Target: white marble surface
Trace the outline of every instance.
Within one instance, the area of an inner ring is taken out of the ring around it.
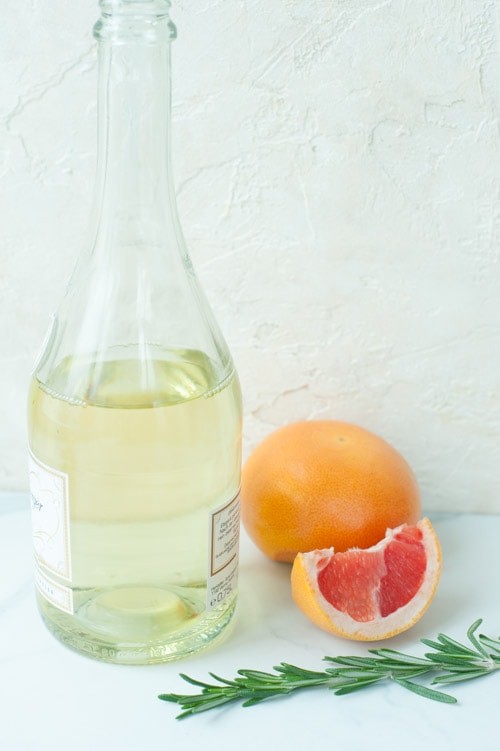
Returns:
[[[500,674],[454,688],[459,704],[449,706],[428,701],[392,685],[379,686],[356,695],[339,697],[320,689],[246,709],[236,706],[179,722],[175,720],[176,706],[158,701],[157,693],[186,689],[178,675],[181,670],[203,680],[209,670],[231,678],[239,667],[269,669],[281,660],[320,670],[323,655],[363,654],[369,646],[332,638],[307,622],[291,601],[288,584],[289,566],[268,562],[245,537],[242,542],[240,599],[234,627],[223,645],[181,663],[147,667],[124,667],[98,663],[68,651],[48,633],[37,615],[32,589],[30,526],[26,495],[4,495],[0,497],[0,714],[0,750],[5,751],[113,750],[136,751],[153,747],[183,751],[202,744],[204,749],[300,749],[315,744],[327,744],[340,751],[404,747],[405,751],[428,747],[454,751],[471,748],[486,751],[498,750],[498,698],[500,694]],[[434,522],[443,546],[444,569],[437,595],[425,617],[410,631],[385,646],[420,653],[419,639],[442,631],[460,639],[475,618],[484,618],[483,631],[495,637],[500,634],[500,516],[463,515],[434,517]]]

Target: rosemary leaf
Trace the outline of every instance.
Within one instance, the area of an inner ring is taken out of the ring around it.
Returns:
[[[484,663],[486,659],[481,655],[475,654],[474,657],[468,657],[464,655],[453,655],[445,652],[440,654],[428,653],[424,656],[432,661],[441,665],[454,666],[458,669],[462,666],[470,666],[471,662],[473,664]],[[489,659],[487,661],[489,664]]]
[[[403,687],[425,698],[427,698],[444,703],[454,704],[458,702],[455,697],[442,692],[437,691],[428,687],[399,678],[395,678],[394,681]]]
[[[437,643],[426,639],[421,639],[422,643],[442,652],[459,653],[470,656],[475,656],[476,652],[472,649],[440,633],[437,638]]]
[[[242,683],[251,680],[257,683],[277,683],[279,684],[281,680],[280,676],[274,675],[270,673],[260,671],[252,670],[242,669],[238,671],[238,675],[242,676],[242,678],[237,678],[236,681],[238,683]],[[216,679],[222,682],[220,678]]]
[[[325,674],[324,672],[313,671],[297,667],[292,665],[288,663],[280,663],[280,665],[274,667],[274,670],[285,675],[296,676],[304,679],[311,680],[315,678],[324,678]]]
[[[482,622],[479,618],[468,630],[467,635],[469,639],[474,646],[487,660],[490,656],[479,640],[475,636],[475,632]]]
[[[417,665],[428,665],[427,661],[423,658],[409,655],[388,649],[379,649],[375,650],[370,650],[371,653],[379,656],[385,660],[398,663]]]
[[[333,686],[331,687],[335,695],[343,695],[354,692],[379,682],[387,676],[380,675],[369,678],[361,679],[354,681],[351,683],[347,683],[338,687]]]
[[[447,684],[463,682],[488,675],[491,671],[487,669],[474,670],[464,671],[460,673],[454,673],[447,675],[437,676],[431,683],[435,685],[438,684]]]
[[[500,642],[494,640],[482,634],[481,633],[478,637],[482,644],[489,649],[494,653],[498,654],[500,658]],[[491,655],[492,659],[496,659],[492,653]]]

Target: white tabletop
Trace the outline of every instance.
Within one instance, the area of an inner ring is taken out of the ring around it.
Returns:
[[[339,751],[394,748],[421,749],[427,744],[442,751],[474,748],[480,751],[498,751],[500,744],[498,720],[500,673],[454,687],[458,705],[446,705],[424,699],[392,684],[380,685],[343,698],[319,688],[245,709],[235,705],[181,721],[174,719],[179,707],[157,700],[158,693],[192,691],[179,677],[180,670],[203,681],[210,670],[231,679],[238,668],[270,669],[281,660],[314,670],[321,670],[323,655],[366,654],[367,648],[386,646],[423,655],[420,638],[436,636],[440,631],[461,640],[474,619],[483,618],[482,632],[497,638],[500,633],[500,516],[431,516],[443,547],[443,572],[436,598],[422,620],[411,630],[387,642],[361,644],[334,638],[311,625],[292,603],[289,587],[289,565],[270,562],[244,536],[242,541],[239,603],[233,628],[224,643],[184,662],[146,667],[124,667],[96,662],[68,650],[57,642],[43,626],[36,609],[32,586],[30,525],[27,496],[5,494],[0,496],[0,750],[5,751],[107,751],[140,751],[151,748],[181,751],[201,746],[205,750],[235,747],[240,751],[298,750],[323,743]]]

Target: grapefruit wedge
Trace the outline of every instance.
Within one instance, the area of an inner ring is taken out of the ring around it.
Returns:
[[[291,573],[292,595],[296,603],[306,616],[322,629],[339,636],[355,640],[374,641],[391,637],[408,629],[420,619],[434,597],[441,572],[441,548],[436,534],[429,520],[425,518],[412,526],[404,524],[394,529],[388,529],[384,538],[374,546],[364,549],[353,548],[345,552],[334,553],[333,548],[300,553],[296,556]]]

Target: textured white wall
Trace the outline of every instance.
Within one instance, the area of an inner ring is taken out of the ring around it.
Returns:
[[[500,108],[499,12],[496,0],[174,0],[172,14],[180,33],[174,47],[174,148],[180,211],[192,257],[237,362],[244,390],[246,452],[276,426],[301,418],[337,418],[357,422],[385,436],[406,455],[419,477],[426,509],[500,511],[500,142],[498,124]],[[0,33],[0,195],[1,228],[0,275],[0,489],[26,488],[25,443],[25,396],[29,370],[81,245],[88,212],[94,171],[96,62],[91,27],[98,15],[95,0],[33,0],[23,4],[3,0]]]

